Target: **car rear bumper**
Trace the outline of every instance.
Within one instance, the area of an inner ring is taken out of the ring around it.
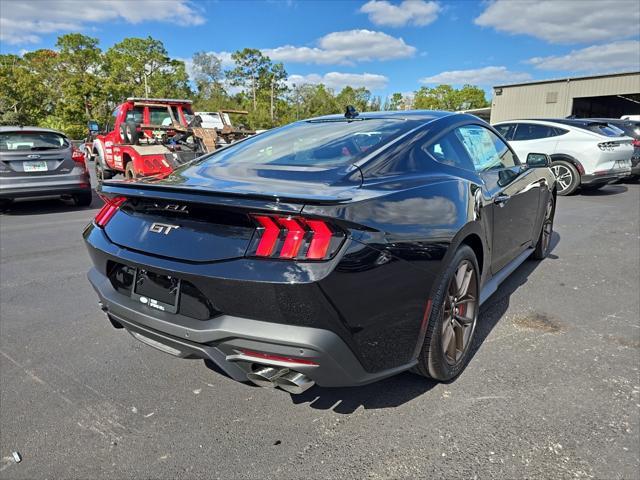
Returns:
[[[348,345],[336,334],[328,330],[309,327],[287,325],[225,315],[221,315],[201,322],[179,314],[172,314],[153,310],[116,291],[107,277],[93,267],[87,277],[97,293],[103,310],[116,328],[123,327],[137,339],[155,348],[178,357],[187,358],[200,358],[212,361],[234,380],[245,381],[255,364],[289,368],[306,375],[321,386],[330,387],[353,386],[370,383],[396,374],[412,367],[416,362],[373,373],[366,372]],[[246,355],[243,351],[260,352],[314,362],[316,365],[292,364],[282,361],[257,359]]]
[[[16,177],[18,176],[6,177],[0,177],[0,198],[6,199],[11,198],[38,197],[46,196],[67,195],[90,192],[91,191],[90,178],[88,173],[83,173],[77,174],[73,173],[71,174]]]
[[[581,184],[586,186],[592,185],[607,184],[626,177],[632,174],[633,170],[626,169],[624,170],[613,170],[601,172],[597,172],[593,174],[589,174],[581,176]]]

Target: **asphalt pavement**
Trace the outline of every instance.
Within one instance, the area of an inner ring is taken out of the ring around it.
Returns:
[[[551,256],[542,262],[526,261],[483,307],[471,364],[455,382],[440,385],[408,373],[361,388],[326,389],[314,387],[300,396],[234,382],[198,360],[179,360],[139,343],[124,331],[113,329],[96,305],[96,296],[85,277],[90,264],[80,233],[101,205],[96,197],[91,208],[78,208],[57,199],[15,204],[0,219],[0,478],[337,478],[566,478],[637,479],[640,471],[640,230],[640,185],[636,184],[611,185],[598,192],[559,199]],[[19,464],[11,456],[15,450],[22,456]]]

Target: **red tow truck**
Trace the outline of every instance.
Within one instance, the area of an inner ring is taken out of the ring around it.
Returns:
[[[213,150],[222,145],[256,133],[248,130],[227,128],[223,130],[212,128],[202,128],[201,118],[194,115],[191,107],[192,101],[183,99],[162,99],[130,97],[116,108],[109,123],[102,133],[94,133],[92,146],[86,150],[95,160],[96,177],[99,182],[120,173],[131,179],[146,176],[164,176],[182,164]]]

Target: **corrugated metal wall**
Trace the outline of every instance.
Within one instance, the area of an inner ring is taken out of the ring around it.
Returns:
[[[640,93],[640,73],[629,74],[595,78],[565,80],[554,82],[535,84],[502,87],[502,95],[496,95],[495,90],[492,102],[491,123],[507,120],[523,118],[566,117],[572,113],[573,98],[582,97],[617,95]]]

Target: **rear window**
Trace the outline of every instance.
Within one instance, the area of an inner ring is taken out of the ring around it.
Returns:
[[[217,152],[203,160],[212,165],[228,165],[234,163],[273,165],[308,166],[329,167],[348,165],[360,159],[370,152],[386,144],[421,124],[415,120],[393,119],[378,119],[362,119],[348,122],[340,120],[330,121],[311,121],[299,122],[263,133]]]
[[[27,150],[32,151],[68,148],[69,144],[67,138],[62,135],[52,132],[4,132],[0,134],[0,151],[10,151]]]
[[[604,124],[587,124],[584,128],[595,133],[606,136],[612,137],[625,136],[625,134],[623,130],[611,124],[602,123]]]

